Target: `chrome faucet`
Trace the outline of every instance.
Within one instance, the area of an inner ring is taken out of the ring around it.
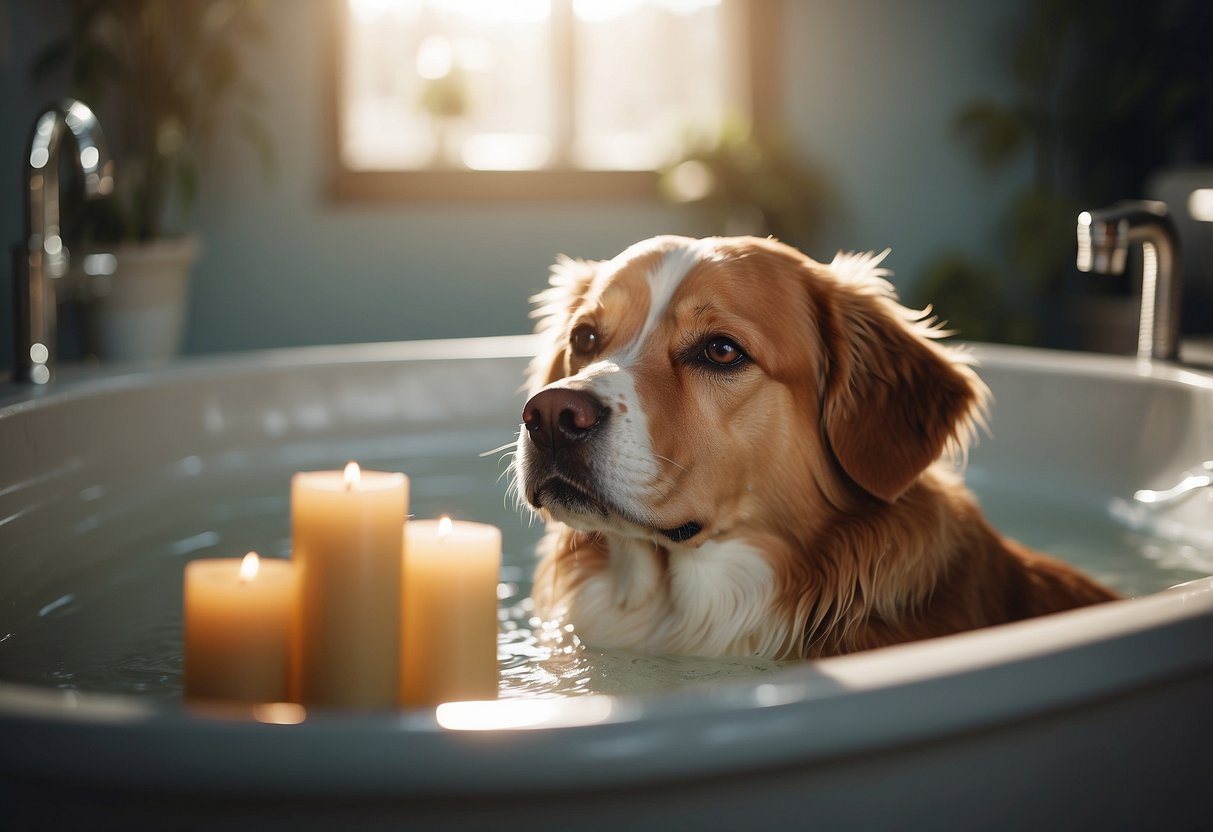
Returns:
[[[1138,359],[1176,361],[1179,354],[1181,274],[1175,229],[1164,203],[1155,201],[1122,201],[1104,209],[1080,213],[1077,223],[1078,250],[1077,265],[1080,271],[1107,274],[1124,274],[1129,246],[1140,242],[1143,252],[1143,275],[1137,351]]]
[[[60,223],[60,150],[65,129],[72,133],[77,151],[74,160],[80,169],[86,198],[98,198],[110,194],[113,188],[112,165],[100,126],[92,110],[80,101],[64,99],[47,106],[37,117],[27,148],[25,238],[14,250],[15,328],[15,377],[17,381],[44,384],[50,381],[54,371],[57,310],[56,304],[57,284],[67,272],[69,253],[63,239]]]

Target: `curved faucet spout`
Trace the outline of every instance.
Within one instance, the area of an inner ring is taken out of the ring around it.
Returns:
[[[60,152],[65,131],[72,134],[76,150],[74,161],[79,168],[86,198],[99,198],[109,195],[113,188],[112,164],[98,120],[90,108],[80,101],[64,99],[47,106],[37,116],[27,147],[25,162],[26,205],[25,238],[16,248],[14,273],[16,326],[15,375],[17,380],[43,384],[50,382],[55,360],[56,282],[67,273],[68,253],[60,227]]]
[[[1164,203],[1155,201],[1122,201],[1102,210],[1081,212],[1077,222],[1078,251],[1077,266],[1080,271],[1107,274],[1123,274],[1126,268],[1127,255],[1130,244],[1141,243],[1143,254],[1142,297],[1137,350],[1138,358],[1176,361],[1179,353],[1181,276],[1176,231]]]

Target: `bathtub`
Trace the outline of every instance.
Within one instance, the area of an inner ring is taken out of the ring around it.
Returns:
[[[301,349],[191,360],[169,368],[81,374],[44,391],[0,387],[0,816],[46,826],[165,828],[180,826],[347,828],[407,823],[409,828],[670,829],[674,828],[1193,829],[1213,823],[1213,577],[1213,490],[1208,488],[1162,506],[1142,507],[1134,492],[1168,489],[1213,454],[1213,374],[1123,359],[979,346],[983,375],[996,397],[991,433],[972,452],[967,476],[979,494],[1010,495],[1002,512],[1013,520],[1016,494],[1053,506],[1054,525],[1100,523],[1184,561],[1181,586],[1145,589],[1129,600],[972,633],[778,669],[760,676],[660,693],[507,699],[388,714],[207,710],[80,681],[56,685],[56,661],[67,640],[103,654],[115,645],[103,625],[74,628],[68,611],[86,598],[104,616],[119,617],[152,602],[137,576],[163,567],[127,545],[155,526],[177,556],[222,545],[190,524],[215,493],[251,495],[225,504],[231,524],[246,510],[277,519],[255,533],[270,554],[286,545],[286,471],[337,465],[360,454],[407,457],[419,448],[448,447],[468,461],[450,469],[413,471],[415,513],[436,511],[463,496],[462,511],[503,526],[507,552],[527,553],[539,535],[505,501],[498,460],[477,455],[512,439],[522,402],[518,387],[533,341],[509,338]],[[37,679],[17,669],[17,655],[46,657]],[[61,617],[62,626],[41,645],[22,640]]]

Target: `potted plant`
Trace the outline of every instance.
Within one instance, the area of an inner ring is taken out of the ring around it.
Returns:
[[[684,138],[680,157],[661,171],[660,190],[666,200],[695,208],[714,235],[772,235],[791,244],[806,248],[819,228],[823,210],[837,198],[826,178],[798,154],[781,136],[770,130],[760,134],[747,119],[729,117],[711,134],[690,132]]]
[[[106,200],[64,206],[72,237],[83,240],[85,250],[72,259],[91,332],[91,350],[103,358],[118,360],[169,358],[180,350],[190,272],[202,249],[197,237],[170,227],[169,218],[173,205],[191,206],[210,143],[219,130],[234,126],[252,142],[267,165],[272,161],[271,141],[256,115],[261,93],[243,72],[241,49],[265,38],[268,30],[258,4],[249,0],[78,0],[70,3],[70,29],[37,52],[31,68],[35,82],[70,76],[73,93],[97,112],[115,161],[115,192]]]

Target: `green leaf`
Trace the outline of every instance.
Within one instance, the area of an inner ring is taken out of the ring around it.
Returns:
[[[1028,125],[1022,115],[988,100],[983,100],[969,104],[960,110],[954,121],[954,130],[971,141],[980,163],[988,169],[996,169],[1008,163],[1017,156],[1026,143],[1029,133]]]
[[[1003,278],[999,271],[988,263],[980,262],[960,253],[948,252],[937,257],[917,282],[912,305],[921,308],[930,307],[947,329],[968,340],[990,341],[1003,339],[1005,333],[1008,306]]]

